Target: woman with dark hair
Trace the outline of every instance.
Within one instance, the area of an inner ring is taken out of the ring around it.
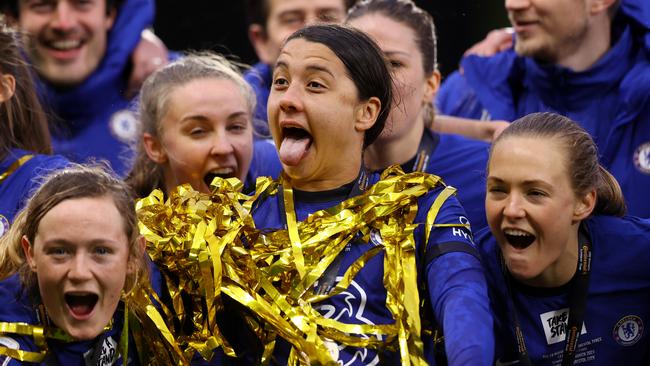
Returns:
[[[273,75],[273,84],[268,104],[269,125],[283,165],[283,176],[261,193],[252,210],[255,227],[284,244],[286,265],[295,282],[310,284],[288,294],[287,302],[300,304],[307,318],[319,325],[317,336],[333,361],[350,365],[403,364],[433,361],[433,337],[421,323],[437,323],[444,329],[448,359],[452,365],[487,364],[492,360],[492,323],[487,304],[485,281],[463,209],[447,186],[436,177],[421,173],[403,174],[397,167],[380,175],[366,172],[363,165],[363,153],[380,135],[391,109],[393,87],[389,70],[381,51],[369,37],[354,28],[336,25],[319,25],[303,28],[289,37],[279,55]],[[275,357],[278,363],[294,360],[306,351],[295,338],[284,337],[296,348],[291,352],[281,341],[276,347]],[[301,329],[307,340],[316,335]],[[420,295],[426,305],[420,308]]]
[[[0,241],[0,297],[3,301],[0,311],[0,359],[3,365],[19,365],[27,362],[45,365],[122,365],[128,356],[128,365],[157,364],[187,364],[174,339],[166,338],[167,331],[148,296],[152,293],[144,251],[144,242],[139,234],[132,196],[127,186],[113,175],[101,168],[71,166],[50,175],[17,217],[9,232]]]
[[[35,91],[30,69],[20,54],[20,34],[0,22],[0,128],[2,132],[0,136],[0,237],[7,230],[15,214],[21,209],[29,195],[40,183],[39,177],[49,171],[61,168],[69,163],[62,157],[50,155],[52,152],[47,121]]]
[[[485,142],[474,140],[458,135],[436,133],[432,130],[435,114],[432,103],[440,82],[440,74],[437,68],[436,34],[433,20],[429,14],[409,0],[368,0],[358,2],[348,13],[346,23],[363,31],[374,39],[389,60],[395,80],[395,99],[387,123],[387,127],[374,143],[365,152],[364,159],[368,168],[382,170],[393,164],[400,164],[404,172],[421,171],[440,176],[446,183],[458,189],[457,197],[464,208],[474,231],[487,226],[484,207],[485,192],[483,176],[490,146]]]
[[[496,357],[499,362],[527,365],[572,365],[576,363],[607,365],[647,365],[650,360],[650,338],[644,328],[650,321],[650,273],[647,268],[649,261],[650,220],[624,216],[626,208],[619,184],[598,162],[598,151],[590,135],[571,119],[552,113],[533,113],[513,122],[493,143],[488,167],[486,209],[490,229],[476,235],[486,264],[495,318]]]

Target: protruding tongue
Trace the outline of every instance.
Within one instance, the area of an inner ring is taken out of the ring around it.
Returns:
[[[97,295],[85,295],[81,296],[73,295],[67,295],[66,298],[67,303],[70,309],[75,315],[82,316],[87,315],[91,313],[97,301]]]
[[[281,161],[285,164],[290,166],[294,166],[298,164],[304,157],[307,153],[312,141],[311,138],[306,136],[298,138],[290,136],[286,136],[283,140],[280,147],[279,154]]]

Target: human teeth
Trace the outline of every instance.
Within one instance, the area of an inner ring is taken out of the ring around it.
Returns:
[[[526,232],[521,230],[513,229],[505,229],[504,232],[505,234],[515,236],[531,236],[532,234]]]
[[[61,50],[65,50],[72,49],[79,47],[80,43],[80,41],[76,40],[59,40],[61,41],[56,41],[51,43],[50,45],[54,48]]]
[[[235,170],[232,168],[221,168],[213,170],[210,173],[217,175],[229,174],[233,172]]]

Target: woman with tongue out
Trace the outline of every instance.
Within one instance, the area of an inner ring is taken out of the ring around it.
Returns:
[[[253,206],[254,226],[267,235],[277,234],[278,242],[267,242],[287,249],[282,254],[290,253],[288,276],[297,288],[289,293],[289,304],[299,304],[295,311],[306,315],[291,319],[307,319],[304,324],[318,324],[318,341],[306,341],[318,350],[327,349],[332,360],[349,365],[406,364],[424,361],[433,362],[433,336],[423,324],[437,323],[445,332],[445,344],[437,344],[437,350],[445,350],[450,365],[487,365],[493,359],[492,322],[488,307],[486,284],[464,211],[449,189],[437,178],[424,173],[404,174],[396,168],[382,175],[365,172],[362,154],[381,132],[391,107],[392,93],[391,75],[381,51],[369,37],[355,29],[338,25],[317,25],[301,29],[288,38],[274,67],[272,88],[268,104],[269,125],[284,169],[278,183],[261,193]],[[276,344],[273,357],[279,365],[300,357],[324,357],[321,352],[302,348],[302,343],[280,331],[287,337]],[[403,331],[385,331],[388,323]],[[418,297],[423,297],[426,305],[420,308]],[[307,332],[308,325],[301,325],[299,332]],[[358,337],[358,343],[350,341],[349,336]]]
[[[19,214],[10,230],[0,241],[0,296],[0,364],[15,365],[25,362],[48,365],[121,365],[127,353],[130,365],[139,365],[142,357],[164,364],[185,361],[179,353],[168,352],[165,347],[174,350],[174,343],[164,342],[160,328],[149,319],[147,313],[154,310],[149,299],[150,289],[144,254],[144,243],[139,234],[132,196],[125,184],[101,168],[72,166],[50,176],[32,197],[24,210]],[[125,324],[127,318],[131,327],[137,324],[137,338]]]
[[[620,187],[616,181],[598,162],[598,151],[590,135],[568,118],[553,113],[534,113],[514,122],[493,142],[487,173],[486,213],[490,229],[476,234],[486,264],[495,318],[497,364],[546,365],[571,365],[581,363],[597,365],[648,365],[650,361],[650,338],[646,327],[650,324],[650,271],[646,268],[650,262],[650,220],[624,216],[626,209]]]

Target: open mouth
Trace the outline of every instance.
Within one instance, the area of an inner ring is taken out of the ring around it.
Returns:
[[[517,249],[524,249],[531,245],[536,239],[535,235],[533,235],[524,231],[518,230],[508,229],[504,231],[504,235],[508,243],[513,247]]]
[[[204,181],[208,187],[211,186],[212,181],[217,177],[219,177],[225,179],[233,177],[237,176],[236,175],[235,169],[231,167],[226,167],[228,168],[219,168],[211,171],[207,173],[204,177]]]
[[[94,308],[98,301],[98,295],[90,293],[69,293],[65,295],[65,300],[69,309],[75,316],[79,317],[83,317],[91,314]]]
[[[283,138],[280,146],[279,155],[282,162],[287,165],[294,166],[298,164],[305,156],[311,146],[313,138],[306,130],[298,127],[286,127],[282,129],[282,134]]]

